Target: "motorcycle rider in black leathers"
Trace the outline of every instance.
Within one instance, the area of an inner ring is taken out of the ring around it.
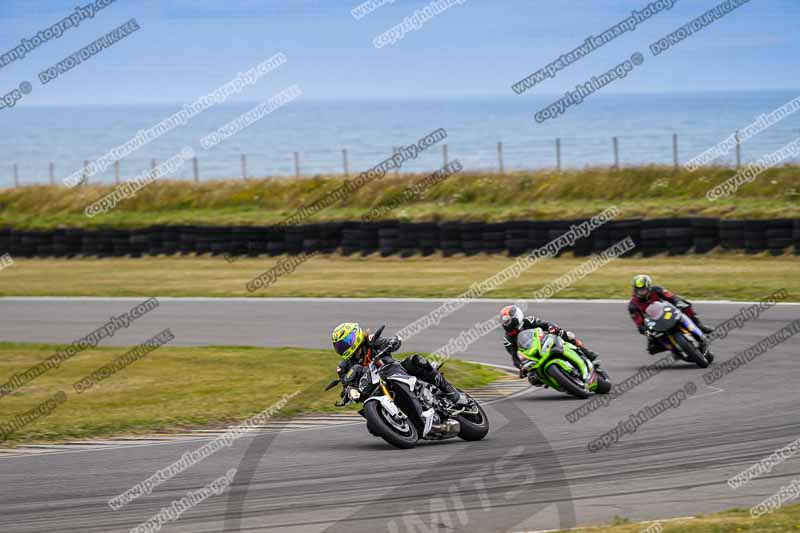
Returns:
[[[504,329],[504,335],[503,344],[510,355],[514,365],[520,372],[520,378],[526,377],[527,373],[523,368],[517,353],[517,337],[520,331],[539,328],[557,336],[566,341],[576,346],[580,354],[591,360],[600,374],[605,375],[605,371],[600,368],[601,363],[596,353],[589,349],[577,338],[573,332],[560,328],[557,324],[543,320],[533,315],[525,317],[520,306],[513,305],[502,308],[500,316],[501,322]]]
[[[333,330],[332,337],[333,346],[336,352],[342,359],[337,368],[337,373],[345,386],[358,383],[359,376],[350,373],[358,364],[361,368],[366,368],[377,354],[384,352],[379,356],[380,360],[390,359],[394,361],[391,354],[399,349],[402,341],[399,337],[380,338],[376,340],[356,323],[342,323]],[[424,357],[415,354],[399,362],[405,371],[410,375],[432,384],[442,391],[457,406],[465,406],[469,403],[467,397],[450,384],[439,371],[434,368]]]

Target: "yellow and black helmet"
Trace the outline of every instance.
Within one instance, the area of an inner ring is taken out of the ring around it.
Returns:
[[[652,287],[652,279],[647,275],[638,275],[633,278],[633,291],[636,297],[641,300],[646,300],[650,296],[650,292]]]
[[[332,333],[332,341],[334,349],[341,358],[346,360],[350,358],[362,344],[367,336],[363,329],[356,323],[342,323],[335,328]]]

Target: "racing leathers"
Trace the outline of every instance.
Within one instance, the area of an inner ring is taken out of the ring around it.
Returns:
[[[360,372],[372,362],[374,357],[377,357],[380,365],[397,362],[391,355],[401,347],[401,340],[397,337],[373,340],[371,336],[363,344],[349,359],[341,361],[337,368],[337,373],[345,386],[356,386],[360,378]],[[434,385],[444,393],[455,405],[466,405],[468,401],[465,395],[452,386],[437,369],[432,366],[425,358],[417,353],[398,362],[409,375],[410,375]],[[358,369],[359,372],[350,373],[351,369]]]
[[[654,302],[665,301],[673,305],[679,309],[696,324],[701,331],[706,334],[710,333],[714,330],[702,324],[690,302],[662,287],[653,285],[646,299],[641,299],[633,293],[628,306],[629,313],[640,334],[645,335],[649,334],[645,325],[646,311],[647,307]],[[652,337],[648,336],[647,351],[652,355],[665,351],[669,349],[664,343]]]

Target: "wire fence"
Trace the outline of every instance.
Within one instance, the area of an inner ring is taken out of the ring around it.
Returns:
[[[502,141],[454,153],[453,147],[445,143],[421,153],[417,160],[408,162],[392,172],[426,172],[444,165],[457,157],[467,171],[503,174],[516,171],[551,169],[560,172],[567,168],[576,168],[575,160],[594,161],[587,166],[604,167],[618,170],[628,165],[645,164],[671,165],[677,170],[681,164],[682,148],[678,133],[669,138],[649,139],[617,137],[598,139],[565,140],[561,138],[526,144],[507,144]],[[275,150],[269,155],[262,153],[242,153],[223,158],[217,155],[206,158],[196,157],[173,178],[200,181],[204,179],[251,179],[265,177],[301,178],[322,175],[353,176],[387,157],[398,148],[392,147],[386,151],[314,148],[302,151]],[[83,183],[120,183],[126,179],[155,169],[160,160],[135,155],[122,161],[117,161],[105,171],[92,176],[85,170]],[[61,185],[63,177],[75,172],[75,168],[63,164],[63,173],[52,161],[46,164],[46,175],[42,177],[42,170],[29,165],[22,173],[17,162],[11,165],[11,178],[6,182],[15,187],[37,184]],[[739,169],[743,164],[742,144],[738,141],[732,154],[714,163]],[[646,152],[652,156],[645,162],[640,161],[643,141],[650,144]],[[691,151],[684,149],[692,157],[698,154],[694,142]],[[625,155],[637,154],[632,159],[626,162]],[[82,168],[87,169],[91,161],[85,160]]]

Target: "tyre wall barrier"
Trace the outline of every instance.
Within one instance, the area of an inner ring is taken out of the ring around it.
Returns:
[[[0,254],[9,253],[15,257],[134,257],[183,254],[246,256],[293,254],[312,252],[368,255],[376,252],[384,256],[430,255],[439,251],[445,256],[460,254],[469,256],[484,253],[518,256],[543,246],[567,232],[582,220],[563,221],[516,221],[497,223],[446,221],[413,223],[394,221],[366,222],[339,222],[285,226],[230,226],[160,225],[134,229],[102,228],[96,229],[62,228],[47,231],[0,228]],[[634,219],[609,221],[564,250],[582,256],[598,253],[629,236],[637,246],[626,255],[654,256],[658,254],[681,255],[689,253],[702,254],[716,249],[780,255],[793,248],[796,255],[800,255],[800,219],[742,220],[722,220],[710,218],[663,218],[646,220]]]

